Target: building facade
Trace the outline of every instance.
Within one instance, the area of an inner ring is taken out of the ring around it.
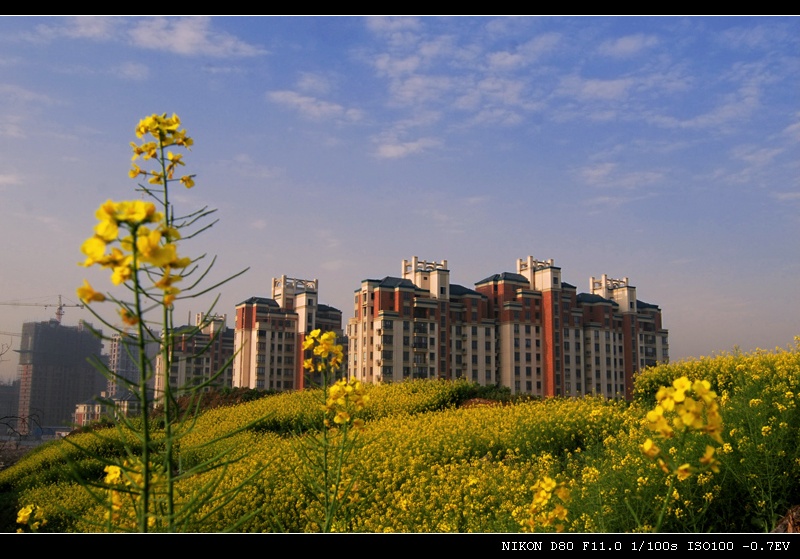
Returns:
[[[170,388],[180,395],[186,392],[186,388],[204,385],[206,389],[232,387],[234,344],[234,331],[227,327],[227,315],[206,315],[199,312],[195,317],[195,325],[178,327],[173,333],[174,346],[168,375],[163,356],[160,351],[156,357],[155,400],[162,398],[166,387],[167,378],[170,384]]]
[[[96,421],[106,418],[115,420],[121,417],[128,417],[140,414],[140,403],[138,397],[129,392],[120,390],[116,395],[112,396],[103,391],[98,398],[94,398],[83,402],[76,405],[74,414],[73,423],[76,427],[86,426]]]
[[[108,339],[108,367],[113,376],[107,380],[107,397],[114,399],[118,394],[122,395],[130,389],[129,383],[136,384],[140,383],[140,375],[138,339],[135,335],[127,333],[115,333]],[[146,360],[149,365],[147,385],[153,391],[155,383],[156,358],[160,345],[156,334],[146,333],[145,354]]]
[[[55,319],[45,322],[29,322],[23,324],[20,347],[19,372],[20,380],[18,413],[19,419],[17,430],[23,434],[32,433],[43,427],[71,425],[76,404],[99,395],[105,389],[107,381],[94,364],[102,362],[102,340],[91,331],[91,326],[81,323],[74,327],[64,326]]]
[[[318,290],[319,280],[305,280],[284,276],[273,278],[271,298],[251,297],[236,306],[235,341],[236,352],[233,367],[233,386],[283,391],[301,389],[310,383],[318,384],[321,379],[307,376],[303,368],[304,353],[302,348],[305,335],[316,329],[335,332],[338,338],[342,337],[342,313],[338,309],[319,303]]]
[[[477,282],[474,289],[451,283],[446,261],[430,262],[415,258],[403,261],[401,277],[363,280],[354,297],[354,316],[348,322],[348,374],[365,382],[391,382],[414,378],[465,378],[483,385],[503,385],[513,392],[542,396],[576,396],[595,393],[610,398],[630,398],[635,374],[642,368],[668,360],[668,332],[662,326],[659,306],[639,301],[628,279],[590,278],[590,293],[578,293],[575,286],[562,281],[561,270],[552,260],[540,261],[529,257],[518,260],[516,273],[502,272]]]

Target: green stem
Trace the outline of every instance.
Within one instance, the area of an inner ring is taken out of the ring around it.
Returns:
[[[660,511],[654,531],[656,533],[660,533],[665,514],[669,503],[674,485],[675,476],[670,474],[669,480],[669,484],[667,492],[666,491],[664,502]]]
[[[173,413],[177,413],[177,409],[172,411],[172,391],[169,379],[174,351],[174,333],[173,315],[171,307],[162,303],[163,312],[162,321],[166,335],[167,342],[163,349],[163,361],[165,365],[164,380],[165,395],[164,400],[164,442],[165,446],[164,465],[167,517],[167,527],[169,532],[175,532],[174,487],[175,483],[174,474],[175,451],[174,446]],[[173,217],[169,201],[167,170],[164,140],[164,134],[159,134],[160,163],[163,180],[164,225],[171,228],[173,224]]]
[[[139,265],[139,254],[135,240],[137,236],[139,225],[133,227],[132,258],[134,303],[135,316],[139,318],[137,325],[137,344],[139,363],[139,378],[138,395],[142,416],[142,453],[141,457],[142,471],[141,505],[137,512],[137,518],[140,532],[148,532],[148,515],[150,504],[151,481],[150,460],[150,445],[151,433],[148,415],[149,407],[149,398],[147,392],[147,378],[149,364],[147,360],[144,326],[142,315],[141,286],[138,269]]]

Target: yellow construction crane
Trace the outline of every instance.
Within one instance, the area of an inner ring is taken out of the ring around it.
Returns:
[[[55,318],[60,325],[63,315],[65,314],[64,307],[71,307],[84,308],[84,304],[68,304],[62,302],[62,296],[58,294],[58,303],[39,303],[9,302],[0,302],[0,305],[9,306],[32,306],[48,308],[49,307],[56,307]]]

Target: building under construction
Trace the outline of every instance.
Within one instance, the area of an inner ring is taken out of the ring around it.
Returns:
[[[93,333],[90,326],[83,323],[73,327],[61,325],[57,319],[44,322],[28,322],[23,324],[19,355],[19,418],[18,431],[23,434],[35,434],[41,427],[71,426],[76,404],[97,396],[106,389],[106,379],[93,364],[101,359],[102,340]]]

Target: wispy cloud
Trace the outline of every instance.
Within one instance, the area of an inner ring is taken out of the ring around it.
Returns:
[[[0,118],[0,136],[12,138],[20,138],[24,137],[24,130],[23,119],[18,115],[2,115]]]
[[[61,38],[100,41],[128,41],[136,47],[152,50],[159,50],[187,56],[208,56],[218,58],[245,57],[261,55],[268,53],[263,47],[248,43],[224,31],[214,30],[210,17],[147,17],[143,18],[121,17],[101,17],[79,16],[64,19],[56,24],[44,24],[37,26],[35,32],[21,34],[20,38],[31,42],[46,43]]]
[[[652,35],[638,34],[634,34],[603,42],[598,48],[598,52],[602,55],[617,58],[627,58],[635,56],[652,47],[658,44],[658,38]]]
[[[751,145],[735,147],[732,154],[734,159],[744,161],[751,165],[761,167],[772,163],[776,156],[782,153],[784,150],[780,148],[767,148]]]
[[[635,171],[623,172],[619,170],[617,163],[606,162],[586,167],[579,171],[580,176],[586,184],[593,187],[610,188],[619,188],[634,189],[653,184],[663,179],[665,175],[661,172],[653,171]]]
[[[599,79],[588,79],[573,75],[566,77],[561,80],[560,88],[562,93],[571,96],[584,100],[620,100],[626,98],[629,92],[636,82],[633,78]]]
[[[281,91],[272,91],[267,93],[267,99],[272,102],[289,107],[297,111],[306,118],[314,120],[326,120],[334,118],[338,118],[350,121],[359,121],[363,116],[362,110],[354,109],[348,109],[341,105],[291,91],[287,90]]]
[[[120,18],[97,16],[78,16],[74,17],[64,18],[63,22],[56,25],[43,24],[36,27],[36,33],[25,35],[26,39],[36,42],[48,42],[58,38],[87,39],[98,41],[110,40],[117,37],[119,27],[124,24],[125,18]]]
[[[17,186],[23,183],[21,175],[17,174],[9,173],[0,174],[0,189],[3,189],[8,186]]]
[[[127,62],[113,69],[111,73],[122,79],[132,81],[143,81],[147,80],[150,74],[148,66],[144,64],[136,62]]]
[[[410,141],[405,142],[386,140],[378,144],[376,152],[377,157],[388,159],[396,159],[423,152],[441,145],[441,141],[435,138],[425,137]]]
[[[496,51],[487,54],[487,60],[490,71],[516,70],[521,67],[533,63],[543,55],[556,49],[562,40],[562,36],[558,33],[547,33],[532,39],[512,51]]]
[[[50,96],[33,91],[14,84],[0,84],[0,100],[13,102],[34,103],[45,105],[53,105],[58,102]]]
[[[213,30],[211,24],[211,19],[207,17],[166,18],[157,17],[138,20],[128,34],[134,45],[143,48],[166,51],[188,56],[201,55],[216,57],[246,57],[266,54],[266,50],[259,46],[247,43],[226,32]]]
[[[248,154],[241,153],[234,156],[233,161],[226,161],[225,164],[231,167],[232,171],[242,177],[253,178],[262,180],[269,179],[274,179],[284,175],[284,170],[280,168],[268,166],[256,163],[252,159]]]
[[[800,141],[800,120],[796,121],[788,126],[782,130],[783,134],[787,135],[796,141]],[[797,117],[800,116],[800,114],[795,116]]]
[[[394,33],[400,31],[416,30],[420,28],[420,20],[415,17],[400,17],[378,16],[367,18],[367,27],[372,31],[378,33]]]
[[[328,93],[332,87],[329,78],[317,73],[309,72],[301,72],[297,84],[297,88],[305,93],[324,94]]]

